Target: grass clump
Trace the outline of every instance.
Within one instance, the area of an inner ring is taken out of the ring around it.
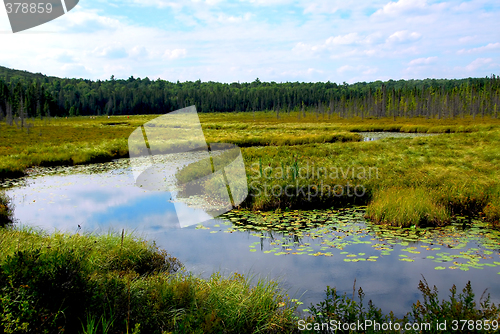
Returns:
[[[207,280],[183,273],[180,262],[152,244],[138,239],[131,235],[69,235],[58,233],[49,235],[39,231],[2,228],[0,232],[0,244],[2,251],[0,258],[0,333],[52,333],[57,332],[80,333],[163,333],[167,332],[184,333],[246,333],[259,332],[270,333],[292,331],[294,324],[294,305],[278,287],[277,283],[269,281],[258,281],[256,285],[237,273],[226,279],[217,273]]]
[[[404,188],[391,188],[384,191],[377,192],[367,209],[366,216],[373,221],[377,223],[395,226],[406,227],[416,226],[419,227],[427,225],[439,226],[449,222],[451,218],[450,214],[446,207],[436,202],[432,195],[429,197],[429,193],[426,189]]]
[[[487,117],[445,119],[407,118],[360,118],[318,117],[312,114],[298,116],[297,112],[284,113],[278,120],[273,112],[239,113],[199,114],[206,141],[210,143],[231,143],[239,145],[245,162],[249,195],[243,206],[252,210],[299,209],[310,209],[326,207],[340,207],[349,204],[369,205],[372,219],[377,222],[403,226],[419,224],[442,225],[448,223],[453,215],[481,215],[494,225],[499,225],[500,213],[500,172],[497,167],[500,162],[500,120]],[[78,117],[45,121],[33,120],[34,126],[29,134],[22,130],[0,124],[0,177],[20,175],[30,166],[69,165],[109,160],[128,155],[127,137],[139,126],[158,116],[113,116],[111,121],[104,117],[93,119]],[[359,131],[373,131],[435,133],[440,135],[413,138],[387,138],[371,142],[360,142]],[[212,173],[212,163],[203,162],[204,168],[199,164],[189,166],[178,174],[180,183],[200,179]],[[192,185],[197,192],[215,187],[212,181],[200,180],[199,184]],[[328,171],[318,176],[316,172],[293,174],[290,169],[299,171],[312,167]],[[227,194],[225,187],[216,187],[214,197]],[[394,199],[402,205],[398,208],[383,197]],[[352,191],[357,185],[360,196],[352,196]],[[174,145],[168,141],[154,144],[163,145]],[[405,199],[398,199],[396,188]],[[285,172],[280,176],[279,168]]]
[[[490,331],[497,331],[500,319],[500,310],[496,305],[490,302],[490,295],[484,292],[479,301],[479,306],[475,301],[475,295],[472,289],[470,281],[466,284],[461,293],[457,293],[457,289],[454,284],[450,290],[449,300],[439,301],[437,287],[431,288],[425,279],[420,281],[418,286],[423,298],[423,302],[419,301],[413,304],[412,311],[408,312],[403,318],[397,318],[392,311],[386,315],[369,300],[367,308],[364,304],[365,295],[362,288],[358,289],[358,302],[354,297],[355,287],[351,299],[346,293],[339,295],[335,288],[327,287],[325,300],[316,305],[311,305],[309,311],[311,315],[308,319],[299,321],[299,325],[306,329],[305,333],[331,333],[336,325],[336,333],[352,333],[358,331],[342,327],[349,324],[364,324],[363,329],[359,332],[368,333],[480,333],[484,332],[484,325],[489,321]],[[329,324],[330,326],[317,326],[315,331],[314,324]],[[446,330],[442,326],[446,321]],[[465,326],[460,320],[466,321]]]

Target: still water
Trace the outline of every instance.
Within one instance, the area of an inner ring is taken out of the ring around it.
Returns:
[[[351,295],[354,281],[357,287],[362,287],[366,295],[366,301],[371,300],[385,311],[393,310],[398,317],[404,315],[421,296],[417,286],[423,275],[429,284],[438,286],[441,298],[446,298],[453,283],[461,291],[469,279],[478,298],[486,288],[495,303],[500,302],[500,286],[498,282],[500,267],[500,232],[483,227],[478,221],[456,224],[444,229],[405,229],[391,230],[372,225],[363,220],[363,209],[341,211],[327,210],[312,212],[290,212],[280,215],[283,226],[295,226],[296,221],[322,221],[303,230],[286,229],[275,231],[263,227],[253,228],[248,225],[232,224],[264,218],[271,220],[275,218],[235,212],[180,229],[178,216],[181,211],[203,220],[207,217],[203,211],[175,201],[175,193],[146,191],[134,185],[131,168],[125,161],[74,168],[45,169],[36,171],[20,181],[11,181],[7,190],[15,205],[15,217],[23,225],[38,227],[50,232],[55,230],[73,233],[104,233],[111,230],[119,232],[124,229],[155,243],[183,262],[188,270],[205,278],[216,270],[228,274],[235,272],[279,280],[288,293],[304,302],[303,308],[322,300],[327,284]]]
[[[433,136],[438,134],[432,133],[415,133],[395,132],[356,132],[363,137],[363,141],[372,141],[379,140],[387,138],[413,138],[418,137]]]

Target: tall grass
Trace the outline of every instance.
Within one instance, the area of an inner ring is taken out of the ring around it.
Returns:
[[[372,220],[383,224],[406,227],[414,226],[435,225],[443,225],[449,222],[451,218],[450,214],[446,207],[436,202],[434,196],[424,189],[406,188],[390,188],[384,191],[377,192],[367,209],[366,216]]]
[[[0,229],[0,290],[0,333],[48,333],[57,332],[80,333],[158,333],[172,332],[181,333],[250,333],[255,332],[272,333],[293,331],[295,306],[275,282],[259,280],[254,284],[248,279],[237,274],[225,278],[217,273],[206,280],[179,271],[181,263],[149,242],[143,241],[129,234],[85,235],[48,234],[32,229]]]
[[[369,217],[375,222],[403,226],[424,223],[438,225],[446,224],[453,215],[483,215],[496,225],[500,216],[499,186],[500,174],[497,167],[500,155],[500,133],[496,130],[401,139],[389,138],[373,142],[316,144],[288,147],[247,148],[243,150],[251,195],[245,204],[250,209],[297,208],[308,206],[337,205],[341,206],[347,203],[368,204]],[[367,171],[366,175],[334,173],[334,177],[316,176],[310,175],[293,180],[290,176],[284,179],[275,171],[295,165],[301,168],[311,167],[327,169],[349,171],[363,169]],[[347,183],[354,185],[362,185],[366,191],[363,197],[350,196],[314,196],[314,190],[326,185],[346,187]],[[301,195],[291,196],[262,191],[267,184],[267,189],[278,189],[290,184],[294,189],[304,187],[313,189],[311,198]],[[376,171],[370,177],[368,170]]]
[[[500,120],[487,118],[467,118],[438,120],[421,118],[341,119],[337,117],[325,118],[308,115],[299,119],[297,113],[283,114],[279,120],[271,113],[199,114],[207,143],[226,142],[240,144],[246,166],[250,195],[243,206],[256,210],[340,206],[348,204],[368,204],[368,210],[374,222],[405,226],[409,224],[424,223],[440,225],[448,222],[453,215],[482,215],[493,224],[500,224],[500,173],[496,167],[500,162]],[[156,116],[141,116],[88,119],[83,117],[53,120],[47,123],[38,120],[29,135],[19,129],[0,125],[0,177],[19,175],[29,166],[38,165],[81,164],[120,157],[128,154],[127,139],[131,132]],[[295,166],[304,169],[306,165],[327,168],[347,169],[351,168],[377,169],[377,177],[362,177],[348,173],[334,177],[303,177],[259,175],[258,169],[277,171]],[[359,142],[358,131],[386,131],[436,133],[442,135],[402,139],[388,138],[374,142]],[[348,185],[363,185],[364,195],[358,197],[327,190],[334,187],[346,189]],[[273,194],[270,189],[283,190],[286,186],[297,195]],[[196,166],[191,166],[191,172],[185,174],[197,175]],[[315,195],[316,190],[326,188],[326,192]],[[389,200],[397,197],[398,201],[393,203]],[[306,194],[296,190],[307,189]],[[394,189],[399,189],[400,199]]]
[[[304,333],[353,333],[358,331],[365,333],[472,333],[497,332],[500,324],[500,309],[490,301],[490,296],[484,292],[479,301],[479,306],[475,300],[475,295],[472,289],[470,281],[466,284],[461,293],[457,293],[457,289],[454,284],[450,290],[449,300],[438,300],[438,290],[435,286],[431,288],[425,278],[419,282],[419,289],[423,298],[412,305],[412,311],[407,313],[403,318],[397,318],[392,311],[386,315],[369,300],[367,307],[364,303],[365,295],[361,287],[357,292],[358,301],[355,297],[355,286],[351,298],[347,294],[339,295],[335,288],[327,287],[325,300],[316,305],[310,307],[311,316],[306,320],[301,320],[300,325],[303,329],[309,328],[314,329],[314,324],[321,324],[316,330],[305,330]],[[364,328],[349,329],[350,324],[362,324]],[[486,330],[485,324],[489,324],[489,330]],[[328,324],[328,327],[321,327],[322,324]]]

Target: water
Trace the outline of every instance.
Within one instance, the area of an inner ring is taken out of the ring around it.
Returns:
[[[437,134],[418,133],[414,133],[392,132],[357,132],[363,137],[363,141],[371,141],[378,140],[386,138],[412,138],[419,137],[432,136]]]
[[[260,227],[249,230],[230,221],[241,221],[241,215],[233,213],[181,229],[177,217],[180,207],[191,215],[204,219],[205,212],[180,203],[174,206],[171,193],[146,191],[135,186],[131,170],[124,164],[102,164],[86,167],[74,175],[69,168],[67,175],[46,175],[46,171],[23,179],[18,185],[7,190],[15,205],[15,217],[24,225],[40,227],[49,232],[56,230],[72,233],[119,231],[126,229],[156,243],[183,262],[188,270],[205,277],[218,270],[228,275],[234,272],[282,280],[282,286],[293,296],[301,299],[305,307],[323,300],[326,286],[337,287],[338,291],[352,295],[354,279],[357,287],[362,287],[366,295],[366,302],[370,299],[385,311],[393,310],[398,316],[404,315],[421,296],[417,286],[423,275],[429,284],[439,287],[441,298],[446,298],[453,283],[460,291],[469,279],[478,298],[487,287],[494,303],[500,302],[500,286],[498,282],[500,267],[500,234],[477,224],[463,230],[461,224],[442,229],[430,230],[390,230],[371,225],[362,219],[362,210],[341,212],[323,211],[305,213],[293,212],[281,215],[289,224],[299,220],[315,219],[326,223],[308,230],[274,231]],[[258,219],[249,214],[243,213],[245,219]]]

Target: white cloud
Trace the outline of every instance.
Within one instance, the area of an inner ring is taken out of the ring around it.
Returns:
[[[241,0],[242,2],[246,1],[252,4],[255,4],[261,6],[272,6],[279,5],[290,4],[294,1],[288,0]]]
[[[470,72],[473,71],[474,71],[484,66],[492,63],[492,58],[478,58],[466,66],[465,67],[466,70]]]
[[[368,75],[377,73],[379,69],[375,67],[371,67],[364,65],[353,66],[351,65],[346,65],[339,67],[337,70],[338,73],[342,74],[346,72],[353,72],[361,74]]]
[[[483,46],[466,50],[467,49],[462,49],[457,52],[457,54],[463,54],[478,53],[493,50],[500,49],[500,43],[498,42],[496,43],[490,43],[485,46]]]
[[[383,6],[384,7],[380,9],[373,15],[379,16],[386,15],[395,16],[412,11],[418,10],[422,11],[427,8],[427,0],[400,0],[395,2],[390,2]]]
[[[420,58],[411,60],[408,64],[409,66],[428,65],[435,62],[438,58],[439,57],[433,56],[435,57]]]
[[[184,5],[183,1],[179,1],[159,0],[132,0],[131,2],[141,6],[153,6],[159,8],[163,8],[170,7],[174,9],[181,9]]]
[[[359,42],[360,38],[357,32],[353,33],[350,33],[346,35],[331,37],[327,39],[325,44],[328,45],[348,45],[353,44],[357,42]]]
[[[459,43],[467,43],[472,41],[475,40],[476,36],[465,36],[458,39]]]
[[[130,75],[171,80],[253,81],[257,76],[262,80],[287,81],[287,75],[290,79],[302,81],[316,80],[342,82],[357,79],[365,81],[387,78],[399,79],[410,74],[415,78],[435,77],[484,76],[497,69],[495,56],[499,49],[500,11],[493,6],[493,17],[483,15],[485,4],[494,4],[493,0],[473,0],[463,5],[427,0],[374,0],[370,1],[348,0],[242,0],[235,2],[220,0],[109,0],[109,6],[98,6],[103,3],[82,2],[67,15],[25,33],[11,34],[3,33],[0,65],[65,77],[86,75],[92,79],[107,79],[112,75],[127,79]],[[7,15],[0,15],[0,27],[9,27]],[[489,63],[473,62],[472,54],[479,59],[492,59]],[[189,57],[189,61],[173,61]],[[339,15],[344,15],[350,19],[341,19]],[[135,14],[127,16],[131,9]]]
[[[389,36],[387,40],[388,43],[403,43],[418,40],[421,36],[421,34],[416,32],[410,32],[406,30],[401,30],[403,31],[398,31]]]
[[[310,78],[316,75],[321,74],[319,75],[326,73],[322,70],[320,70],[313,68],[307,68],[309,69],[301,70],[289,70],[281,72],[280,75],[285,78],[310,77],[308,78]]]
[[[112,59],[120,58],[124,58],[128,56],[128,54],[123,46],[108,46],[106,47],[101,47],[97,48],[92,51],[93,54],[99,57],[114,58]]]
[[[244,15],[240,16],[236,16],[223,14],[219,14],[216,20],[222,23],[239,23],[250,20],[252,16],[252,14],[251,13],[247,13]]]
[[[166,50],[164,53],[164,57],[170,59],[184,58],[186,56],[187,52],[187,50],[185,49],[176,49],[172,50]]]
[[[134,46],[128,53],[130,57],[137,59],[141,59],[148,58],[150,54],[146,48],[147,47],[141,46]]]

